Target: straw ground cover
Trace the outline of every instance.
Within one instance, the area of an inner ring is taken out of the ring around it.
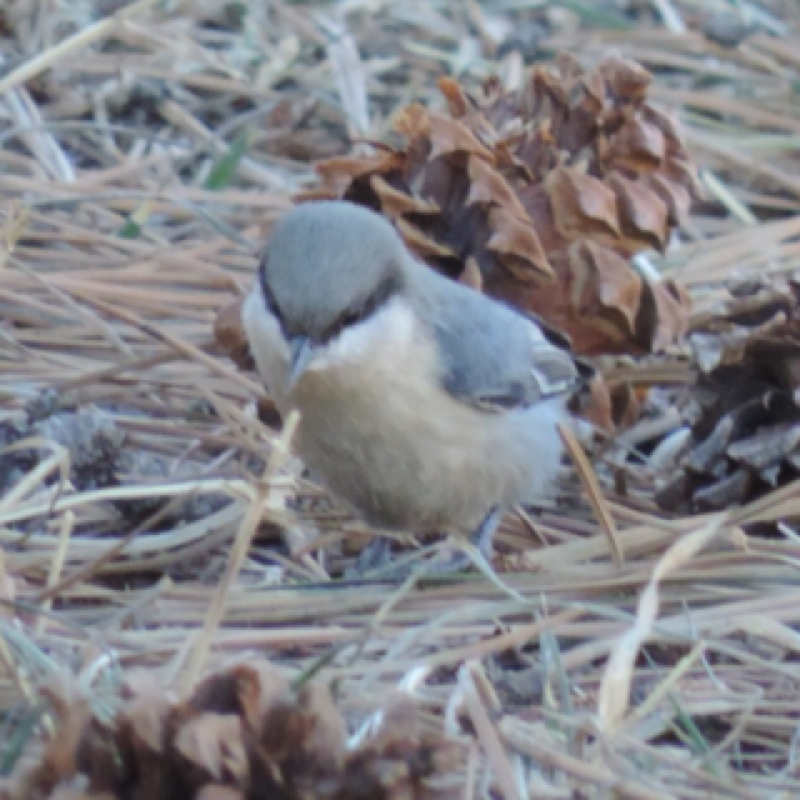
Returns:
[[[791,482],[747,506],[711,515],[676,518],[655,511],[656,465],[635,451],[616,470],[628,474],[626,496],[598,463],[601,486],[586,503],[574,478],[566,499],[532,519],[508,518],[500,533],[501,569],[452,580],[395,583],[341,579],[367,534],[303,477],[287,446],[291,436],[258,420],[259,385],[214,350],[211,330],[216,311],[250,283],[259,243],[292,194],[315,184],[311,161],[349,151],[351,138],[384,136],[392,113],[411,101],[438,103],[436,77],[453,73],[467,86],[496,71],[513,84],[526,64],[565,50],[596,60],[613,48],[654,71],[653,99],[680,116],[706,192],[668,255],[645,259],[641,268],[680,279],[692,292],[696,317],[712,314],[727,282],[750,275],[785,276],[800,267],[800,55],[800,14],[794,2],[735,3],[670,0],[634,3],[346,3],[339,9],[319,4],[249,4],[8,0],[0,9],[0,442],[0,768],[5,774],[37,754],[37,743],[57,726],[52,694],[87,697],[92,713],[107,720],[126,703],[122,687],[133,675],[164,696],[185,697],[201,676],[245,660],[269,659],[293,680],[327,683],[354,736],[394,696],[413,696],[421,736],[454,742],[457,756],[428,788],[457,796],[798,797],[800,594],[798,581],[800,486]],[[688,361],[678,352],[622,367],[633,379],[678,384],[688,379]],[[648,422],[668,432],[680,424],[665,416]]]

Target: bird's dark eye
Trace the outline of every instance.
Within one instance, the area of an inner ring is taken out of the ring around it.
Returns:
[[[347,328],[362,322],[367,319],[384,305],[401,286],[401,277],[395,273],[391,273],[379,283],[373,292],[352,307],[342,312],[333,325],[326,332],[325,340],[333,338]]]
[[[346,328],[359,322],[363,319],[364,314],[363,310],[350,310],[340,319],[339,324],[340,328]]]
[[[358,323],[365,318],[365,309],[351,309],[341,314],[325,333],[323,340],[328,341],[334,338],[340,334],[347,328]]]

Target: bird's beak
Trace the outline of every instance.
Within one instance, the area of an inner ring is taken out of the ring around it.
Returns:
[[[300,378],[306,370],[313,359],[314,353],[314,346],[310,339],[305,336],[299,335],[293,337],[289,340],[290,360],[290,369],[288,381],[288,386],[290,390],[294,388]]]

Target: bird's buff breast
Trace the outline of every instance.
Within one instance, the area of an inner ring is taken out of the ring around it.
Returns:
[[[302,414],[295,440],[295,449],[311,470],[374,525],[390,528],[436,530],[476,526],[493,505],[509,506],[529,497],[535,491],[533,442],[521,437],[509,414],[496,415],[479,412],[449,396],[437,383],[433,348],[395,308],[395,318],[381,328],[382,337],[365,337],[353,347],[354,359],[348,359],[345,354],[302,376],[290,401]]]

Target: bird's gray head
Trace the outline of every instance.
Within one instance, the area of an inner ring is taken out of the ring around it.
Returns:
[[[287,214],[276,226],[264,253],[259,276],[267,305],[280,322],[287,336],[304,335],[316,343],[323,343],[336,335],[345,327],[358,322],[373,312],[402,286],[407,255],[402,242],[390,223],[376,213],[346,202],[317,202],[299,206]]]
[[[298,206],[287,214],[276,226],[265,250],[259,272],[259,278],[266,305],[279,322],[292,351],[292,369],[295,379],[305,369],[315,348],[323,347],[348,328],[367,320],[402,288],[405,278],[405,266],[409,257],[401,239],[389,222],[376,213],[346,202],[317,202]]]

